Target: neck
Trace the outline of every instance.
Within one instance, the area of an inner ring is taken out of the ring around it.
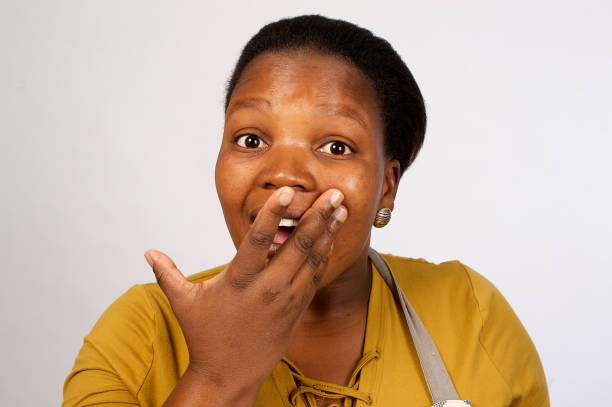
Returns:
[[[317,291],[302,320],[302,324],[318,324],[333,323],[335,326],[340,320],[350,324],[352,316],[357,316],[365,311],[367,314],[367,307],[371,286],[371,267],[368,256],[366,251],[348,268],[332,281]]]

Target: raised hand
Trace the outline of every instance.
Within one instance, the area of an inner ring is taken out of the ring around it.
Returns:
[[[295,230],[275,255],[273,241],[280,221],[293,199],[295,192],[290,187],[283,187],[273,193],[258,214],[252,226],[241,243],[236,255],[227,268],[212,279],[196,284],[189,282],[177,268],[171,259],[163,253],[151,250],[145,254],[161,288],[168,298],[186,339],[190,357],[190,365],[166,405],[245,405],[253,405],[258,389],[290,347],[301,317],[312,299],[327,265],[336,232],[347,217],[347,209],[342,205],[343,195],[335,189],[324,192],[304,214]]]

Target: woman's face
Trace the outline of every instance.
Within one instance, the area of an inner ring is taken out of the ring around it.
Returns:
[[[239,246],[258,212],[274,190],[283,186],[291,186],[297,192],[287,213],[300,214],[310,207],[317,197],[330,188],[338,188],[345,197],[343,204],[347,209],[348,217],[337,235],[329,265],[321,284],[323,286],[349,268],[363,268],[369,246],[371,227],[377,210],[383,207],[392,208],[399,175],[399,163],[395,160],[385,160],[381,113],[373,87],[360,71],[339,58],[311,52],[264,53],[252,61],[243,72],[234,90],[226,112],[223,139],[216,167],[216,186],[228,228],[235,245]]]

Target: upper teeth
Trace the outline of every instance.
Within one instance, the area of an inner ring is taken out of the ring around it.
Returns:
[[[289,227],[293,227],[297,226],[299,220],[295,219],[282,218],[280,222],[279,226]]]

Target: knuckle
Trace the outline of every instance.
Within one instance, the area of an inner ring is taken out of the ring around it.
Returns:
[[[255,278],[255,274],[251,273],[241,273],[230,278],[230,283],[232,287],[238,290],[242,290],[248,287],[252,283]]]
[[[320,272],[315,272],[312,278],[312,285],[315,287],[317,287],[321,281],[322,275]]]
[[[322,258],[319,269],[325,269],[327,266],[329,262],[329,257],[327,256],[322,256]]]
[[[337,231],[339,227],[339,222],[335,219],[330,222],[327,222],[326,225],[325,232],[327,235],[328,236],[334,236]]]
[[[266,305],[273,304],[271,303],[275,302],[280,294],[280,290],[268,288],[267,288],[263,291],[261,299],[263,303]]]
[[[318,267],[314,270],[312,277],[311,283],[314,288],[318,287],[322,278],[323,274],[323,270],[327,267],[329,261],[329,257],[325,256],[322,256],[321,260]]]
[[[310,302],[311,296],[308,294],[303,294],[305,295],[301,296],[299,303],[299,309],[301,310],[306,308]]]
[[[305,295],[297,295],[296,293],[292,293],[288,296],[282,311],[282,315],[292,315],[299,314],[308,304],[304,302],[304,298],[308,297]]]
[[[270,233],[261,231],[256,231],[249,235],[249,240],[250,244],[256,247],[261,248],[265,248],[269,246],[272,242],[274,238],[274,235]]]
[[[311,236],[301,233],[303,234],[300,234],[296,235],[296,239],[294,240],[296,248],[303,253],[307,253],[311,250],[314,245],[315,241]]]
[[[320,218],[325,222],[327,222],[331,216],[331,211],[326,207],[319,207],[318,209],[317,207],[317,212]]]
[[[319,253],[315,251],[308,253],[307,259],[310,265],[314,267],[315,269],[319,267],[323,261],[324,260],[324,256],[323,256]]]

